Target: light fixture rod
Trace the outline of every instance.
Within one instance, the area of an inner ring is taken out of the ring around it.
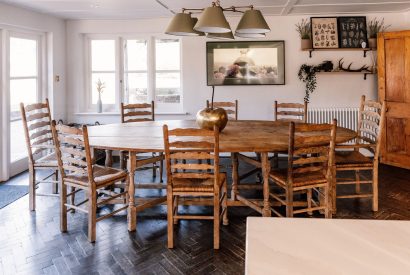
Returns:
[[[254,6],[253,5],[249,5],[247,6],[235,6],[227,7],[225,8],[221,7],[222,11],[229,11],[234,12],[243,13],[245,12],[237,9],[246,9],[248,8],[253,9]],[[182,8],[182,13],[186,12],[197,11],[202,11],[205,9],[203,8]],[[216,6],[220,6],[216,4]],[[214,1],[213,3],[215,3]]]

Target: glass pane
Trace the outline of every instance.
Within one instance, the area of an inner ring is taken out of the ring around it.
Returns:
[[[10,77],[37,76],[37,40],[17,38],[11,37],[10,40]]]
[[[98,82],[100,81],[102,85],[101,88],[101,96],[102,104],[115,104],[115,73],[93,73],[92,76],[92,104],[96,104],[99,96],[99,94],[97,90],[98,88]]]
[[[128,73],[126,75],[125,98],[128,98],[128,103],[144,103],[148,101],[147,80],[147,73]]]
[[[145,40],[126,40],[126,46],[124,50],[125,58],[124,57],[125,62],[124,67],[125,71],[147,70],[147,41]]]
[[[10,160],[11,162],[15,162],[17,160],[27,157],[27,150],[25,141],[25,137],[23,125],[21,120],[17,120],[10,123]]]
[[[156,49],[156,70],[180,70],[180,44],[178,39],[156,39],[156,43],[155,47]]]
[[[180,73],[156,73],[156,102],[165,103],[180,103],[181,99],[180,92]]]
[[[92,40],[91,43],[92,66],[92,71],[115,71],[115,40]]]
[[[33,78],[34,79],[18,79],[10,80],[10,120],[20,119],[21,117],[19,105],[22,101],[25,105],[30,104],[37,102],[37,79]]]

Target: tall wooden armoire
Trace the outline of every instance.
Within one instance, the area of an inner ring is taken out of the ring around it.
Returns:
[[[381,162],[387,164],[404,168],[410,169],[410,31],[400,31],[394,32],[379,33],[378,37],[378,88],[379,100],[386,100],[387,106],[386,121],[386,125],[381,148]]]

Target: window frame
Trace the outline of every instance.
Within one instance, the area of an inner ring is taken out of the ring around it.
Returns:
[[[179,43],[180,59],[179,57],[180,66],[180,70],[156,70],[156,52],[155,45],[156,39],[176,39],[165,35],[152,35],[130,34],[85,34],[85,42],[86,54],[85,59],[85,79],[84,83],[85,97],[85,105],[82,109],[89,113],[96,113],[96,104],[92,104],[92,96],[91,83],[92,79],[91,40],[116,40],[115,55],[116,64],[115,79],[116,83],[115,87],[115,104],[103,104],[103,112],[119,113],[121,102],[128,103],[128,98],[125,98],[125,75],[126,71],[124,67],[125,58],[124,51],[124,44],[125,40],[147,40],[147,89],[148,93],[147,102],[155,101],[156,114],[166,114],[179,113],[183,112],[182,59],[182,46],[181,39],[178,39]],[[178,72],[180,75],[180,103],[157,103],[155,99],[156,91],[156,80],[157,72]],[[135,71],[131,70],[126,73],[142,72],[146,71]]]

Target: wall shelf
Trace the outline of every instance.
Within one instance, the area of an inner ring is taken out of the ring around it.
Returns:
[[[321,72],[316,72],[316,74],[363,74],[364,80],[368,79],[367,78],[367,75],[373,75],[376,73],[370,72],[364,72],[366,71],[359,72],[355,72],[339,71],[333,71],[329,72],[319,71]]]
[[[364,59],[367,55],[367,52],[370,51],[376,51],[376,48],[338,48],[320,49],[316,49],[313,48],[309,49],[304,49],[301,51],[308,51],[309,53],[309,57],[312,58],[312,52],[315,51],[363,51],[363,55]]]

